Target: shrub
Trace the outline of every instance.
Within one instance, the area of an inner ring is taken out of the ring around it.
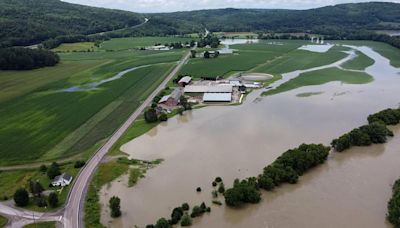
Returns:
[[[79,160],[75,162],[74,167],[75,168],[81,168],[85,165],[85,161],[81,160]]]
[[[111,211],[110,213],[111,217],[116,218],[121,216],[120,203],[120,198],[119,198],[115,196],[114,196],[110,198],[109,202],[109,206]]]
[[[39,171],[43,173],[45,173],[47,170],[47,166],[43,164],[43,165],[40,166]]]
[[[217,186],[217,182],[213,181],[212,184],[213,187],[216,187]]]
[[[158,118],[155,110],[153,109],[149,109],[144,113],[145,121],[148,123],[153,123],[158,121]]]
[[[203,215],[203,209],[202,211],[201,207],[196,205],[196,206],[193,207],[192,212],[190,216],[190,217],[194,218],[200,216],[202,213]]]
[[[199,192],[203,191],[202,190],[201,187],[197,187],[196,191]]]
[[[55,208],[57,207],[59,202],[57,193],[53,192],[51,192],[48,197],[48,202],[50,207]]]
[[[155,226],[153,227],[158,228],[170,228],[171,226],[168,221],[169,220],[167,220],[164,218],[160,218],[157,222]]]
[[[167,121],[168,119],[168,118],[167,114],[163,113],[161,113],[159,117],[159,120],[162,121]]]
[[[218,192],[222,194],[223,193],[225,192],[225,187],[223,183],[221,182],[218,188]]]
[[[27,191],[23,188],[17,189],[13,196],[15,204],[20,207],[23,207],[28,205],[29,201],[29,195]]]
[[[188,211],[190,208],[188,203],[183,203],[182,206],[181,206],[184,211]]]
[[[182,220],[180,224],[182,227],[189,226],[193,225],[192,224],[192,220],[191,217],[186,214],[184,216],[183,214]]]

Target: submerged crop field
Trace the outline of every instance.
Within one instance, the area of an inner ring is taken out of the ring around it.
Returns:
[[[0,164],[5,165],[56,159],[78,154],[86,151],[91,148],[99,141],[109,136],[140,104],[156,87],[182,56],[183,52],[179,50],[166,52],[146,51],[82,52],[75,52],[60,54],[62,61],[58,66],[28,71],[17,72],[13,71],[0,71],[0,86],[0,142],[1,146],[0,154],[3,158]],[[142,67],[125,74],[118,80],[110,81],[93,88],[89,88],[91,84],[112,77],[118,73],[134,67]],[[81,88],[75,91],[67,88]]]

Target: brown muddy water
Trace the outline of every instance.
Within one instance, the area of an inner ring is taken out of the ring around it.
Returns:
[[[164,162],[157,167],[148,171],[145,178],[132,188],[127,187],[127,175],[101,189],[100,198],[103,205],[102,223],[110,227],[132,227],[137,224],[140,228],[153,223],[160,217],[169,217],[173,208],[187,202],[192,206],[204,202],[211,206],[211,183],[216,176],[221,176],[229,188],[235,178],[244,178],[261,173],[263,168],[288,149],[296,147],[302,143],[323,143],[328,145],[332,139],[356,127],[365,124],[368,115],[389,107],[398,107],[400,100],[400,75],[398,70],[390,66],[389,61],[367,47],[358,49],[375,60],[375,64],[367,69],[368,73],[374,76],[375,82],[363,85],[351,85],[334,82],[319,86],[310,86],[259,99],[260,90],[251,93],[243,105],[226,107],[207,107],[173,118],[144,135],[124,145],[121,149],[133,158],[148,159],[165,158]],[[326,163],[304,175],[296,185],[284,185],[271,193],[264,192],[262,203],[237,210],[212,205],[212,212],[194,220],[194,227],[266,227],[270,228],[303,227],[364,227],[368,228],[391,227],[385,222],[386,205],[391,193],[391,185],[400,175],[400,128],[395,128],[396,136],[386,144],[353,149],[341,154],[333,152]],[[106,204],[109,198],[115,194],[122,199],[122,218],[110,222]],[[298,93],[323,92],[315,96],[299,98]],[[194,190],[199,186],[204,190],[199,194]]]

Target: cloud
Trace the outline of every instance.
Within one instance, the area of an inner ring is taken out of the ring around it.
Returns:
[[[367,2],[370,0],[291,0],[65,0],[63,1],[74,3],[109,8],[127,10],[135,12],[166,12],[181,11],[205,9],[226,8],[266,8],[270,9],[273,8],[296,9],[306,9],[351,2]],[[400,3],[400,0],[394,0],[390,2]],[[388,1],[386,0],[374,0],[377,1]]]

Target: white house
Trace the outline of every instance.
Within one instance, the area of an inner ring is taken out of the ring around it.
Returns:
[[[67,173],[63,173],[62,175],[56,176],[52,182],[52,185],[55,186],[59,186],[63,187],[68,185],[70,184],[72,180],[72,176],[71,175]]]

